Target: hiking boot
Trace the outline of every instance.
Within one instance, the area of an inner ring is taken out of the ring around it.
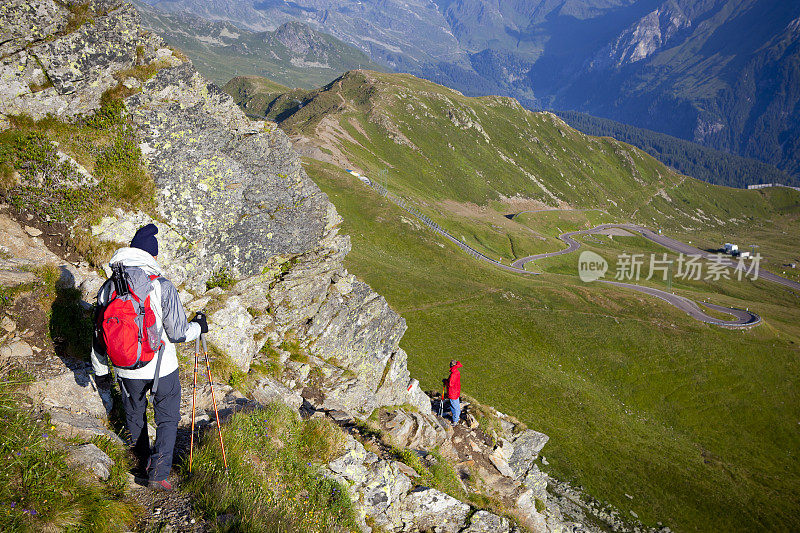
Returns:
[[[172,491],[173,487],[166,479],[159,481],[149,481],[149,488],[158,491]]]

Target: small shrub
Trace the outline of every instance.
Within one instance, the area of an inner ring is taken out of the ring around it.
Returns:
[[[87,118],[85,122],[87,126],[97,129],[106,129],[118,124],[122,124],[124,120],[126,108],[124,102],[120,99],[114,97],[113,93],[105,92],[101,98],[101,106],[91,117]]]
[[[105,483],[109,493],[118,498],[124,497],[128,487],[128,475],[130,468],[132,458],[128,450],[104,435],[96,435],[90,441],[99,448],[111,458],[114,463],[111,469],[109,480]]]
[[[83,2],[81,3],[73,3],[68,5],[69,17],[67,25],[62,33],[66,35],[75,31],[85,24],[92,22],[94,13],[91,6],[91,2]]]
[[[283,374],[283,367],[280,362],[278,352],[274,349],[268,341],[264,345],[259,352],[264,355],[264,364],[266,371],[261,373],[264,375],[268,375],[277,379]]]
[[[302,456],[310,458],[313,462],[327,463],[337,457],[341,456],[344,452],[346,442],[342,431],[328,419],[313,419],[303,423],[299,437],[299,450]]]
[[[206,283],[207,291],[217,287],[222,288],[224,291],[230,288],[237,282],[227,267],[222,267],[216,271]]]
[[[466,494],[458,476],[453,468],[436,449],[432,452],[433,460],[430,467],[426,467],[418,454],[414,450],[392,446],[391,450],[394,456],[401,462],[414,469],[420,477],[420,483],[448,494],[457,499],[462,500],[466,499]]]
[[[304,351],[299,341],[291,334],[287,334],[286,338],[281,343],[279,347],[290,354],[289,359],[296,362],[307,364],[309,361],[309,357]]]
[[[360,434],[366,438],[373,438],[379,441],[384,441],[384,431],[378,426],[376,422],[370,420],[364,421],[357,418],[354,423]]]

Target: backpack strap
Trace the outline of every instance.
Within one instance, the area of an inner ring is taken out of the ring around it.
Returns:
[[[154,379],[152,389],[151,388],[152,396],[156,394],[159,382],[160,375],[160,368],[162,359],[162,355],[164,351],[165,346],[162,340],[162,345],[159,349],[157,356],[156,366],[155,371]]]
[[[162,355],[165,349],[165,344],[163,339],[157,355],[156,365],[153,384],[151,391],[152,395],[155,395],[157,391],[160,375],[160,370],[162,358]],[[161,276],[157,275],[150,275],[149,277],[152,282],[157,280],[160,282],[166,279]]]

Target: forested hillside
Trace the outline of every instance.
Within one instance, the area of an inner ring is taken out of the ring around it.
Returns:
[[[749,185],[761,183],[777,183],[795,186],[800,185],[800,178],[790,176],[771,165],[752,159],[723,152],[665,134],[573,111],[557,112],[572,127],[591,135],[612,137],[638,147],[667,165],[685,174],[710,183],[734,187],[745,188]]]

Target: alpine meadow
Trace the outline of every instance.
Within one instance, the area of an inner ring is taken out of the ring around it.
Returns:
[[[354,242],[347,267],[379,290],[410,324],[402,345],[410,355],[410,367],[428,389],[436,389],[437,371],[452,357],[465,362],[464,385],[469,394],[550,434],[549,470],[619,508],[632,510],[646,523],[662,522],[677,530],[780,530],[793,527],[797,514],[797,391],[798,319],[797,293],[765,280],[674,281],[670,291],[697,301],[756,311],[765,323],[750,329],[727,329],[702,323],[663,301],[624,289],[579,281],[577,252],[536,261],[526,266],[540,275],[514,274],[468,255],[349,172],[350,168],[387,188],[464,243],[506,265],[526,256],[564,249],[560,234],[608,223],[638,223],[712,251],[725,239],[759,243],[764,267],[779,271],[796,256],[800,193],[785,187],[746,191],[711,185],[674,172],[639,150],[616,140],[583,135],[552,114],[528,112],[512,99],[496,97],[467,98],[447,88],[406,75],[352,71],[317,91],[277,93],[258,78],[233,79],[225,88],[251,116],[276,120],[306,155],[306,170],[335,203]],[[582,247],[608,258],[625,253],[659,254],[670,251],[635,234],[624,236],[590,234],[578,237]],[[654,279],[642,283],[665,290],[666,282]]]
[[[129,533],[645,533],[800,532],[800,2],[769,0],[0,0],[0,532]]]

